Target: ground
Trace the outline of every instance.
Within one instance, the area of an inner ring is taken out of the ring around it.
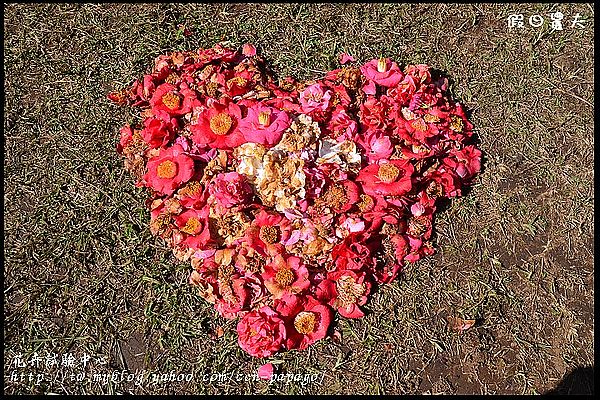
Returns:
[[[4,4],[4,393],[152,393],[156,394],[287,393],[483,394],[593,393],[594,354],[593,226],[594,6],[586,4],[432,5],[406,4],[295,5],[291,4],[141,4]],[[235,321],[225,321],[186,283],[190,266],[176,262],[167,247],[149,233],[144,191],[136,188],[115,151],[119,128],[131,117],[105,99],[107,93],[142,75],[157,55],[173,50],[209,47],[225,39],[236,45],[253,42],[278,75],[310,79],[336,66],[337,56],[344,50],[362,62],[384,55],[402,63],[426,63],[451,77],[452,93],[468,107],[484,157],[482,172],[465,196],[449,203],[434,223],[437,254],[407,268],[399,281],[378,290],[367,305],[368,315],[360,320],[335,319],[341,340],[324,340],[307,350],[284,353],[270,359],[279,374],[302,374],[307,381],[253,381],[251,376],[264,361],[247,356],[236,344]],[[447,316],[477,319],[477,325],[461,334],[448,330]],[[507,28],[507,17],[514,12],[524,14],[524,29]],[[563,12],[563,30],[551,31],[549,13]],[[536,13],[545,17],[544,26],[535,29],[527,20]],[[146,380],[137,385],[131,374],[144,372]],[[577,12],[583,19],[583,26],[571,26]],[[180,24],[192,30],[192,36],[181,36]],[[52,365],[51,354],[56,353],[60,365]]]

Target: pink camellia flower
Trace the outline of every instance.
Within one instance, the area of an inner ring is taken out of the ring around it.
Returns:
[[[213,148],[222,149],[231,149],[240,145],[246,142],[246,140],[239,130],[238,125],[241,115],[241,110],[239,106],[226,98],[220,102],[215,102],[201,113],[196,124],[190,126],[190,130],[193,134],[193,141],[198,144],[206,144]]]
[[[240,347],[251,355],[259,358],[270,357],[283,347],[286,336],[286,328],[283,320],[280,315],[268,306],[264,306],[258,310],[252,311],[246,314],[237,324],[238,340]]]
[[[239,122],[239,130],[247,141],[262,144],[270,147],[278,143],[282,136],[284,131],[289,127],[291,122],[287,113],[265,105],[261,103],[258,103],[253,107],[248,108],[248,113],[246,117]]]
[[[330,307],[320,302],[311,296],[298,296],[288,293],[275,303],[275,308],[285,317],[287,333],[286,347],[289,349],[305,349],[311,344],[325,337],[332,319],[332,311]]]
[[[144,122],[144,128],[140,133],[145,142],[152,148],[165,147],[175,136],[175,131],[177,128],[177,120],[172,118],[170,122],[165,122],[164,120],[156,118],[147,118]]]
[[[319,292],[323,297],[329,297],[328,304],[338,311],[343,317],[350,318],[360,318],[365,315],[359,306],[366,304],[371,287],[371,284],[366,277],[366,273],[349,270],[343,271],[335,271],[327,273],[327,279],[323,280],[319,285]]]
[[[363,232],[365,229],[365,221],[360,218],[356,217],[350,217],[344,214],[339,217],[339,227],[335,230],[339,237],[345,237],[341,232],[345,229],[348,233],[352,233]]]
[[[365,77],[379,85],[387,87],[391,87],[396,85],[404,79],[404,75],[396,63],[391,61],[389,58],[380,58],[378,59],[374,59],[365,64],[361,67],[361,71]]]
[[[292,231],[292,226],[290,221],[283,215],[276,212],[268,212],[262,209],[255,217],[251,224],[251,226],[247,231],[246,240],[250,247],[257,251],[263,256],[269,253],[281,253],[282,244],[288,240]]]
[[[424,214],[425,212],[425,207],[420,203],[414,203],[411,207],[411,213],[416,217],[418,217]]]
[[[405,261],[413,263],[417,261],[421,258],[421,249],[423,245],[423,241],[421,239],[410,236],[409,237],[407,248],[411,251],[408,251],[404,258]]]
[[[366,80],[362,88],[363,92],[368,95],[374,95],[377,93],[377,89],[374,81],[370,80]]]
[[[412,188],[412,175],[415,169],[409,160],[394,159],[386,162],[381,162],[378,164],[372,164],[362,169],[356,179],[363,184],[363,191],[369,195],[373,194],[399,196],[408,193]]]
[[[234,172],[221,173],[216,176],[208,187],[209,193],[214,196],[217,202],[224,208],[230,208],[236,206],[249,204],[252,198],[253,194],[252,188],[247,181],[246,177],[234,171]]]
[[[149,187],[160,193],[168,195],[172,194],[182,183],[186,182],[193,176],[194,170],[194,160],[183,152],[181,145],[175,145],[166,149],[161,149],[159,155],[148,160],[147,166],[148,170],[143,179],[145,186]]]
[[[180,232],[187,234],[182,243],[190,248],[198,250],[204,248],[211,239],[208,222],[208,216],[209,210],[207,206],[199,210],[189,209],[174,217],[175,223],[179,228]]]
[[[329,90],[324,91],[322,84],[316,83],[306,87],[300,94],[299,100],[303,113],[309,113],[316,110],[325,111],[329,106],[331,98],[331,91]]]
[[[365,155],[370,164],[382,159],[388,159],[393,152],[394,148],[389,137],[383,133],[383,131],[375,129],[371,129],[362,133],[356,141],[359,144],[365,149]]]
[[[310,285],[308,269],[299,257],[291,256],[285,258],[280,255],[276,255],[273,261],[265,266],[262,275],[266,287],[272,294],[274,299],[278,299],[287,293],[297,294],[308,288]]]

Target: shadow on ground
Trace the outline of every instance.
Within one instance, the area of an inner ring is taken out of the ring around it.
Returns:
[[[564,377],[564,379],[553,389],[543,394],[546,395],[594,395],[594,367],[578,367]]]

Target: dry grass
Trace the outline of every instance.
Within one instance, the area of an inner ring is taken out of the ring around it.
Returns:
[[[584,375],[558,390],[590,393],[593,389],[593,258],[593,92],[594,86],[593,5],[466,5],[369,4],[327,5],[264,4],[130,5],[9,4],[4,6],[4,217],[4,393],[298,393],[500,393],[542,393],[556,387],[567,373],[587,367]],[[176,263],[167,248],[149,234],[143,192],[135,188],[114,150],[119,128],[129,117],[105,100],[106,93],[141,75],[157,55],[170,50],[208,47],[225,38],[237,45],[253,42],[281,76],[314,77],[335,66],[337,54],[345,50],[362,62],[382,54],[404,63],[427,63],[451,76],[453,93],[470,108],[485,158],[483,172],[468,195],[451,203],[435,222],[438,254],[408,268],[401,280],[377,292],[368,304],[369,314],[360,321],[335,321],[342,342],[324,341],[305,351],[276,355],[278,373],[318,373],[318,382],[238,382],[235,374],[253,373],[263,363],[246,355],[236,345],[235,323],[224,320],[185,283],[189,266]],[[82,368],[34,366],[20,369],[10,365],[18,352],[29,360],[35,352],[93,356],[82,383],[69,377]],[[151,383],[93,382],[93,374],[122,370],[194,374],[192,382]],[[558,9],[566,15],[564,31],[527,27],[521,33],[507,30],[506,17],[512,12],[547,15]],[[477,326],[459,336],[447,330],[445,316],[477,318]],[[577,11],[587,18],[584,29],[570,28],[570,20]],[[32,372],[35,381],[9,379],[14,370]],[[182,37],[177,32],[179,23],[194,29],[194,36]],[[205,382],[213,373],[227,373],[231,379]],[[106,366],[96,363],[106,355]],[[36,386],[37,374],[46,374]]]

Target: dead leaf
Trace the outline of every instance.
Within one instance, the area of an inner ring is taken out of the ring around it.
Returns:
[[[180,52],[177,52],[171,55],[172,60],[175,65],[180,66],[184,64],[185,58],[184,54]]]
[[[477,320],[471,319],[466,320],[458,317],[452,317],[450,316],[446,318],[448,323],[449,328],[453,331],[460,332],[462,332],[472,327],[473,327]]]
[[[224,329],[222,327],[218,326],[215,330],[216,332],[216,336],[219,338],[223,336],[224,334]]]

